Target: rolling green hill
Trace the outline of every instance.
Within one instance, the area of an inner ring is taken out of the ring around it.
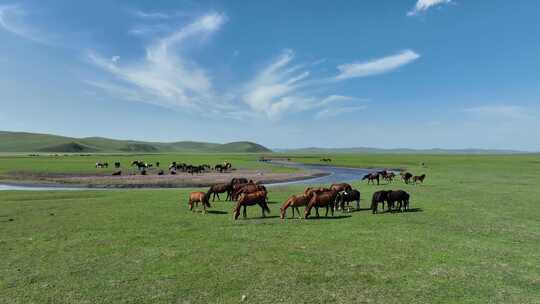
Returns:
[[[248,153],[271,152],[268,148],[258,144],[250,142],[236,142],[223,144],[187,141],[167,143],[124,140],[118,140],[100,137],[76,138],[45,134],[0,131],[0,152],[45,152],[68,153],[91,153],[114,152],[145,153],[170,152],[197,152],[220,153]]]

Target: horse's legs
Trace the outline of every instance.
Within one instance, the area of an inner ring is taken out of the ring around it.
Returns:
[[[316,216],[319,217],[320,217],[318,210],[320,208],[318,206],[314,207],[316,208]]]
[[[247,207],[245,204],[243,207],[243,217],[246,218],[247,218],[247,212],[246,211]]]
[[[296,217],[295,216],[295,207],[294,206],[290,209],[292,209],[292,218]]]
[[[299,216],[300,219],[301,217],[301,215],[299,210],[298,207],[297,207],[292,208],[297,210],[296,211]],[[294,218],[294,215],[293,216]]]
[[[328,217],[329,205],[326,205],[325,210],[326,208],[325,217]]]
[[[219,193],[216,193],[218,200],[221,201],[220,196],[219,198]]]
[[[238,202],[234,210],[234,219],[237,220],[239,215],[240,215],[240,209],[241,207],[239,203]]]

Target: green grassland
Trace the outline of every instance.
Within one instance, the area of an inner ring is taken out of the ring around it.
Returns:
[[[302,186],[269,188],[271,217],[261,218],[259,207],[248,208],[248,219],[232,221],[231,202],[214,202],[209,214],[187,211],[187,194],[193,189],[128,190],[36,192],[0,192],[0,303],[240,303],[243,295],[247,297],[243,303],[540,303],[540,155],[502,156],[385,155],[330,155],[335,166],[406,168],[414,173],[427,173],[426,184],[415,186],[401,184],[375,186],[352,182],[362,193],[361,207],[366,208],[372,193],[377,190],[403,188],[411,194],[411,207],[416,212],[372,214],[367,210],[345,214],[338,212],[334,218],[305,220],[278,218],[279,205],[290,194],[302,191]],[[41,158],[23,159],[29,166],[51,170],[78,169],[78,164],[60,164],[73,160],[69,157],[51,165]],[[211,163],[224,158],[250,166],[255,155],[198,155]],[[319,157],[293,156],[294,161],[319,163]],[[2,170],[9,166],[10,158],[0,160]]]

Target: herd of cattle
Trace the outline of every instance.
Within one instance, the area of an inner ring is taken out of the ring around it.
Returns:
[[[281,219],[285,218],[287,209],[291,208],[293,218],[296,212],[300,216],[299,207],[304,207],[304,218],[308,219],[314,207],[316,216],[319,217],[319,208],[325,208],[327,217],[329,212],[334,216],[334,211],[339,210],[343,212],[350,211],[350,203],[356,202],[356,209],[360,210],[361,193],[347,183],[330,184],[330,187],[307,187],[303,193],[291,196],[281,205],[280,214]],[[200,202],[205,213],[210,206],[210,200],[220,199],[219,194],[226,195],[225,201],[237,201],[233,211],[234,220],[238,218],[242,209],[243,217],[247,217],[246,210],[247,206],[259,205],[262,210],[263,217],[270,212],[268,205],[268,192],[265,186],[260,183],[242,178],[234,178],[229,182],[211,186],[207,192],[196,191],[189,194],[188,205],[191,212]],[[378,205],[382,204],[383,212],[386,204],[388,212],[409,210],[410,195],[403,190],[381,190],[373,193],[370,209],[374,213],[378,213]],[[411,179],[415,182],[423,182],[425,175],[421,175],[416,178],[410,172],[401,173],[402,178],[405,183],[410,183]],[[374,176],[379,176],[381,172],[368,174]],[[389,175],[390,172],[383,172]]]
[[[226,161],[222,164],[218,164],[213,167],[207,164],[199,165],[195,165],[189,164],[173,161],[168,167],[168,171],[170,175],[175,175],[179,172],[182,172],[192,174],[200,174],[214,170],[214,171],[222,173],[228,171],[232,168],[232,164]],[[153,168],[153,167],[158,168],[157,175],[165,175],[165,171],[160,168],[160,163],[159,161],[154,164],[145,162],[141,160],[135,160],[131,163],[130,167],[136,167],[141,175],[148,175],[148,169]],[[108,168],[109,166],[108,162],[98,162],[95,164],[95,168]],[[119,176],[123,174],[122,170],[117,170],[112,173],[113,176]],[[114,166],[116,169],[120,169],[122,163],[118,162],[114,162]]]

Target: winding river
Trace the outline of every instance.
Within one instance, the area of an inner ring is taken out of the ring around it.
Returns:
[[[366,174],[375,170],[376,169],[347,168],[323,165],[290,163],[271,163],[271,165],[292,167],[325,174],[324,176],[295,181],[283,182],[268,184],[266,185],[272,187],[276,186],[295,185],[304,185],[329,184],[343,182],[349,182],[361,179]],[[13,185],[5,184],[0,184],[0,191],[63,191],[86,190],[111,190],[111,188],[90,188],[78,187],[52,186]]]

